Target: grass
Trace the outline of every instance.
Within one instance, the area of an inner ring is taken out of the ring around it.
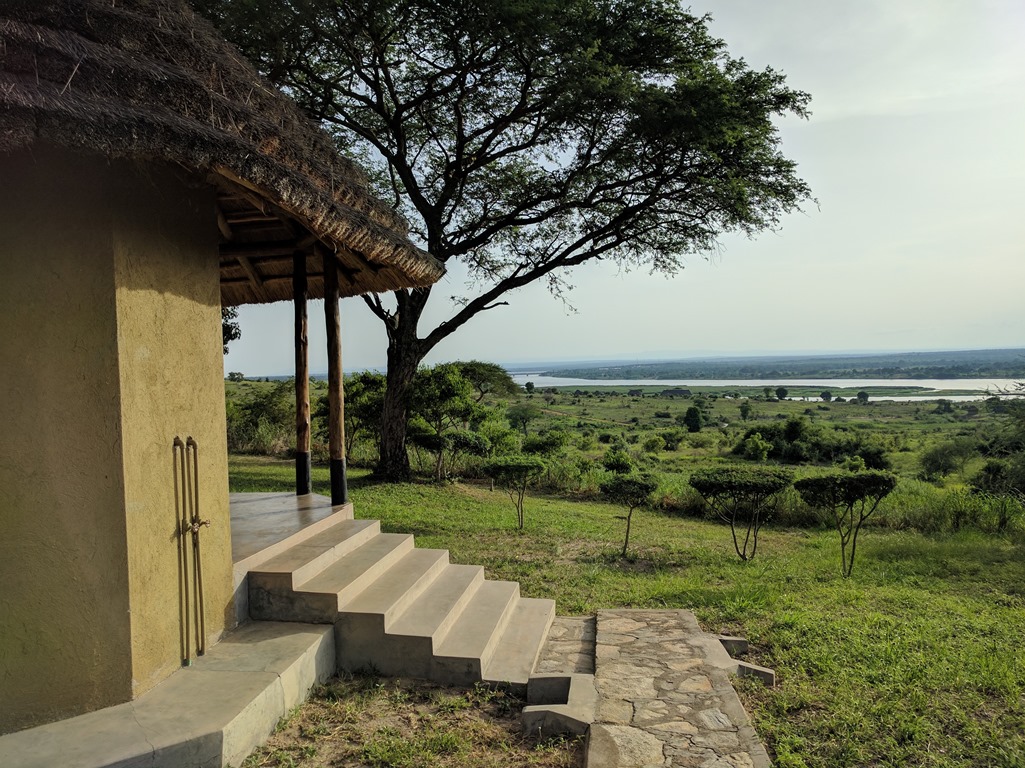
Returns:
[[[743,564],[732,552],[727,529],[714,523],[636,510],[628,558],[617,557],[625,528],[625,511],[608,505],[545,497],[527,498],[525,530],[517,531],[515,511],[505,494],[474,485],[376,484],[356,470],[349,481],[358,517],[381,518],[384,529],[414,533],[420,546],[449,548],[453,562],[484,564],[489,578],[518,580],[526,596],[556,598],[560,614],[586,614],[607,606],[692,609],[707,630],[746,635],[753,643],[753,660],[777,670],[779,684],[773,690],[743,684],[740,691],[762,737],[780,767],[947,766],[1025,766],[1025,657],[1020,648],[1025,631],[1025,565],[1021,546],[996,537],[967,533],[943,537],[875,529],[862,532],[853,579],[839,578],[839,549],[833,531],[765,528],[756,560]],[[231,464],[231,489],[258,491],[291,490],[291,462],[233,456]],[[326,470],[314,468],[314,485],[321,493],[328,487]]]
[[[315,766],[359,766],[365,768],[507,768],[514,765],[529,768],[574,768],[581,764],[582,746],[579,741],[537,741],[520,734],[519,712],[524,702],[505,693],[480,686],[471,688],[445,687],[428,682],[397,679],[381,680],[371,675],[355,675],[315,688],[308,702],[281,722],[267,743],[247,758],[242,768],[305,768]]]

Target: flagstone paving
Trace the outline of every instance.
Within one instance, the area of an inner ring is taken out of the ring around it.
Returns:
[[[587,750],[587,768],[765,768],[771,764],[738,698],[721,659],[715,638],[702,632],[693,615],[686,611],[621,610],[598,611],[595,652],[595,684],[599,695],[595,722],[591,725]]]

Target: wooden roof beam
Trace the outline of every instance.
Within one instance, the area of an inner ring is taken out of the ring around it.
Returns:
[[[234,238],[234,234],[226,218],[220,205],[215,206],[217,225],[219,230],[223,238],[229,241]]]
[[[259,274],[255,267],[249,259],[245,257],[238,257],[238,262],[248,276],[254,291],[258,298],[262,301],[268,301],[268,297],[264,288],[263,279]]]

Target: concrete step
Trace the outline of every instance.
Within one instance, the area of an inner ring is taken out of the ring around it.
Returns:
[[[433,658],[438,642],[447,634],[466,606],[485,582],[483,567],[448,564],[402,613],[390,621],[387,634],[376,631],[366,631],[361,622],[352,620],[353,616],[346,613],[339,614],[336,626],[336,642],[338,647],[339,668],[348,672],[369,667],[385,675],[430,678]]]
[[[254,619],[322,623],[332,623],[336,621],[340,603],[352,598],[413,548],[413,536],[406,534],[384,534],[378,533],[328,564],[312,576],[288,589],[282,589],[282,582],[273,578],[267,579],[264,571],[251,573],[249,578],[250,614]]]
[[[485,581],[467,604],[440,643],[436,643],[430,678],[442,682],[453,684],[469,684],[483,680],[483,671],[491,661],[499,640],[513,614],[516,603],[519,599],[519,586],[516,582],[494,581]]]
[[[518,583],[485,580],[482,567],[450,564],[445,550],[415,550],[412,535],[381,533],[377,522],[346,520],[277,554],[254,568],[248,576],[251,616],[258,619],[333,624],[338,671],[369,669],[385,675],[420,677],[451,684],[469,684],[485,680],[525,689],[554,616],[554,602],[545,600],[520,600]]]
[[[448,550],[414,548],[408,552],[386,572],[386,578],[379,578],[350,599],[340,601],[339,611],[349,616],[361,614],[379,617],[380,630],[384,633],[395,618],[410,607],[413,603],[449,565]]]
[[[566,674],[542,674],[531,677],[527,687],[528,706],[524,707],[521,717],[524,732],[533,734],[541,738],[550,738],[563,735],[583,735],[596,718],[598,696],[593,674],[570,673]]]
[[[492,683],[506,684],[517,691],[525,691],[555,616],[555,601],[544,599],[521,598],[517,602],[508,624],[499,641],[492,660],[484,669],[483,680]]]
[[[408,534],[383,533],[376,536],[344,557],[332,563],[296,588],[296,593],[319,594],[331,594],[335,596],[333,608],[336,614],[341,604],[353,598],[414,549],[413,536]]]
[[[247,591],[263,592],[285,597],[300,584],[331,563],[362,545],[380,533],[379,521],[342,519],[324,530],[305,536],[290,547],[250,568],[247,577]],[[264,618],[264,603],[259,602],[248,607],[253,618]]]

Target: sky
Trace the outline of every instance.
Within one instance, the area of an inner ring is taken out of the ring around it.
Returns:
[[[694,14],[712,14],[711,31],[754,68],[771,67],[786,74],[789,86],[811,93],[811,119],[785,118],[779,124],[784,154],[797,162],[817,201],[784,218],[779,229],[750,238],[726,235],[711,258],[692,256],[673,278],[601,263],[581,265],[569,275],[568,304],[550,296],[543,286],[529,286],[507,297],[509,304],[479,315],[437,347],[426,362],[478,359],[507,363],[655,358],[666,359],[753,354],[964,349],[1025,347],[1025,27],[1025,1],[1016,0],[695,0],[690,6]],[[232,343],[224,368],[254,376],[291,374],[293,365],[291,304],[240,307],[242,339]],[[381,324],[357,297],[342,302],[344,368],[384,368],[386,340]],[[431,328],[454,312],[447,297],[467,292],[465,272],[451,264],[436,291],[421,328]],[[310,363],[313,373],[327,370],[322,301],[310,305]]]

